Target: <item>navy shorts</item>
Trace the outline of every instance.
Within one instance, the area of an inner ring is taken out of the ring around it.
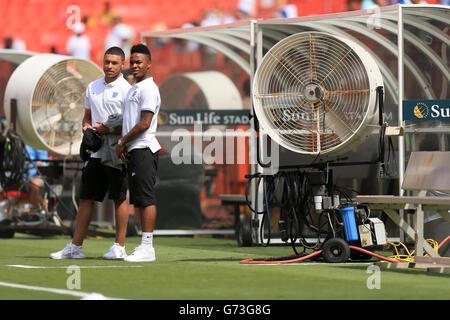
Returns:
[[[152,205],[156,205],[155,190],[156,177],[159,155],[159,151],[152,153],[148,147],[143,149],[133,149],[130,153],[128,167],[128,177],[130,196],[130,203],[137,207],[146,207]]]
[[[109,199],[122,201],[126,200],[126,192],[128,187],[126,171],[124,167],[123,170],[117,169],[101,164],[101,159],[95,158],[91,158],[86,162],[82,172],[82,179],[81,184],[80,199],[91,200],[102,202],[107,194]]]

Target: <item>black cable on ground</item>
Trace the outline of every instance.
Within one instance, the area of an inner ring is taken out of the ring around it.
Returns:
[[[25,172],[25,165],[26,157],[25,159],[26,150],[25,145],[20,137],[11,130],[9,128],[4,136],[4,141],[0,145],[0,183],[3,189],[6,190],[18,189],[22,185]]]

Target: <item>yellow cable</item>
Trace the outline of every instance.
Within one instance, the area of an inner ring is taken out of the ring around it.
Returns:
[[[393,246],[396,254],[388,258],[401,261],[411,262],[414,262],[415,250],[409,251],[405,244],[404,245],[401,241],[397,244],[396,244],[392,242],[388,242],[388,244]],[[438,254],[438,246],[439,246],[438,242],[432,239],[426,239],[426,242],[431,245],[436,254]],[[403,247],[405,250],[406,254],[402,255],[399,254],[398,247]],[[445,258],[450,259],[450,257],[442,257]],[[430,256],[427,254],[423,255],[426,256]]]

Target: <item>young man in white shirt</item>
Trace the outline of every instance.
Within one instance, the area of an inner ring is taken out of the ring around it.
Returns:
[[[129,214],[126,201],[127,181],[126,169],[122,162],[116,158],[111,160],[111,156],[109,152],[111,138],[116,137],[114,143],[119,139],[122,129],[120,125],[115,128],[105,126],[110,116],[122,115],[124,108],[126,95],[131,86],[123,77],[121,73],[125,59],[124,51],[118,47],[112,47],[105,52],[103,64],[104,77],[90,83],[87,88],[85,102],[85,113],[82,123],[83,133],[89,128],[95,129],[99,134],[104,136],[102,148],[91,155],[88,161],[84,164],[80,194],[80,200],[73,240],[63,250],[51,254],[50,257],[54,259],[83,258],[82,244],[87,232],[88,227],[93,215],[95,201],[102,202],[108,192],[108,198],[113,200],[115,205],[116,241],[102,258],[109,259],[122,259],[126,257],[124,245]],[[113,156],[116,156],[113,148]]]
[[[122,135],[117,144],[116,153],[123,161],[127,163],[130,198],[130,202],[136,209],[135,214],[139,214],[142,228],[142,243],[128,256],[123,260],[130,262],[155,261],[155,252],[153,246],[153,231],[156,215],[155,185],[159,151],[161,147],[155,135],[157,127],[157,118],[161,102],[159,90],[150,74],[151,56],[149,49],[143,43],[131,47],[130,68],[136,81],[128,93],[123,114]]]

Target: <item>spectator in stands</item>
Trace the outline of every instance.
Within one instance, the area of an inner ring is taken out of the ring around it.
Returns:
[[[386,0],[363,0],[361,5],[362,9],[371,9],[385,6],[389,5],[388,1]]]
[[[256,1],[254,0],[239,0],[237,8],[237,13],[238,19],[243,20],[245,20],[253,17],[256,16]]]
[[[347,6],[346,10],[349,11],[353,11],[362,9],[361,8],[361,0],[347,0]]]
[[[12,49],[13,39],[10,37],[4,37],[3,40],[3,49]]]
[[[220,25],[221,23],[220,17],[217,15],[217,11],[213,9],[213,11],[208,13],[205,9],[204,11],[203,9],[202,14],[204,18],[201,20],[200,25],[202,27],[206,27]],[[203,63],[208,64],[214,64],[216,61],[216,50],[215,50],[208,46],[209,47],[203,47],[202,45],[202,59]]]
[[[180,39],[173,39],[175,40],[176,50],[179,52],[194,52],[199,50],[201,45],[197,42],[188,40]],[[183,29],[193,28],[198,26],[199,25],[194,22],[192,23],[190,22],[186,23],[185,23],[180,27]]]
[[[376,6],[381,7],[389,5],[388,1],[386,0],[374,0]]]
[[[106,50],[112,47],[119,47],[123,49],[126,54],[130,51],[131,44],[134,36],[133,30],[127,25],[123,23],[121,17],[117,16],[113,20],[114,25],[106,39],[105,46],[105,50]]]
[[[25,50],[26,50],[26,45],[24,41],[19,37],[10,37],[8,36],[3,38],[4,42],[3,49]]]
[[[26,50],[26,46],[25,41],[19,38],[15,38],[13,41],[13,49],[21,51],[25,51]]]
[[[56,46],[52,46],[51,45],[50,50],[49,52],[55,54],[64,54],[58,50]]]
[[[114,23],[114,19],[117,15],[113,9],[112,9],[109,1],[105,1],[103,10],[100,14],[99,17],[102,24],[106,25],[110,25]]]
[[[374,1],[370,0],[362,0],[361,7],[361,9],[366,10],[366,9],[370,9],[378,7],[376,3]]]
[[[21,51],[25,51],[26,49],[26,44],[24,40],[23,41],[23,36],[21,31],[18,31],[14,32],[12,49],[18,50]]]
[[[96,27],[97,25],[97,21],[96,17],[88,15],[89,14],[84,14],[82,18],[81,17],[81,21],[86,27],[86,29],[92,29]]]
[[[428,4],[428,2],[424,0],[401,0],[393,2],[393,4]]]
[[[201,22],[199,26],[204,27],[220,25],[221,23],[220,17],[217,15],[217,11],[215,9],[209,13],[206,11],[203,12],[204,18]]]
[[[76,23],[73,27],[74,34],[69,38],[67,43],[66,48],[68,54],[78,58],[89,60],[90,58],[90,41],[88,36],[83,34],[86,26],[82,23]]]
[[[298,12],[296,4],[290,3],[289,2],[291,1],[287,0],[277,0],[277,9],[275,13],[275,17],[282,18],[293,18],[298,16]]]

